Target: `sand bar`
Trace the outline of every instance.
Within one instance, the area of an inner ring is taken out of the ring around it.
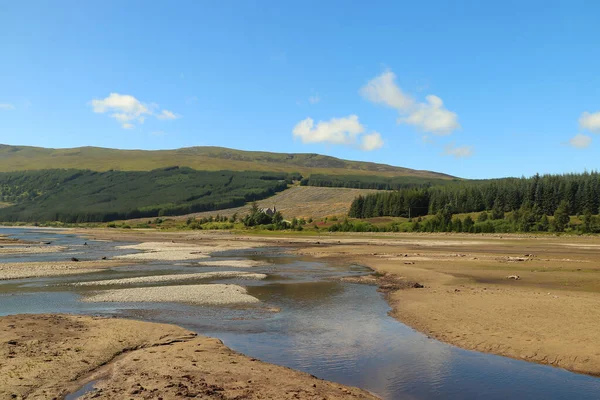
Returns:
[[[61,246],[48,246],[50,245],[42,246],[18,245],[14,247],[0,247],[0,254],[35,254],[54,253],[58,252],[65,251],[65,248]]]
[[[164,242],[146,242],[134,245],[120,246],[117,249],[134,250],[141,250],[145,252],[123,255],[115,257],[119,259],[140,260],[152,261],[152,260],[175,261],[179,261],[197,259],[209,257],[209,253],[215,250],[209,246],[201,246],[189,244],[185,244]]]
[[[248,295],[246,289],[237,285],[215,284],[207,284],[203,285],[184,285],[120,289],[103,291],[97,294],[81,299],[87,302],[177,302],[210,305],[221,305],[242,304],[259,303],[258,299],[252,296]]]
[[[161,398],[166,400],[191,397],[202,398],[217,398],[282,399],[290,398],[290,393],[298,394],[294,399],[376,399],[363,390],[321,380],[304,373],[252,359],[229,349],[220,340],[199,336],[178,326],[119,319],[63,315],[14,315],[0,318],[0,356],[3,361],[0,365],[0,399],[21,398],[42,399],[61,398],[76,391],[89,381],[98,380],[93,391],[86,394],[82,399]]]
[[[186,274],[176,274],[166,275],[148,276],[128,278],[93,281],[72,283],[71,285],[78,286],[96,286],[119,285],[124,285],[146,283],[156,283],[177,282],[189,280],[228,278],[232,278],[252,280],[258,280],[265,279],[267,275],[263,274],[232,271],[217,271],[213,272],[209,272]]]
[[[0,263],[0,280],[17,279],[58,276],[69,275],[73,275],[96,272],[100,271],[104,269],[128,264],[126,263],[108,260],[109,261],[85,261],[75,262],[71,261],[57,262],[34,262],[12,263]]]

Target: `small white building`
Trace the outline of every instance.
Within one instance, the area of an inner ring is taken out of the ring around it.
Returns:
[[[261,211],[268,215],[272,217],[277,211],[275,205],[272,209],[270,208],[263,208],[259,210]]]

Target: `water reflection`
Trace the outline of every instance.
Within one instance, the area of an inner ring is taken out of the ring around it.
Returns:
[[[345,283],[335,279],[341,275],[366,273],[365,268],[326,264],[305,258],[278,257],[261,249],[254,249],[246,254],[257,260],[268,260],[277,265],[255,268],[251,271],[270,274],[266,281],[237,282],[248,287],[249,293],[261,299],[263,305],[244,307],[202,307],[179,304],[109,303],[84,303],[77,300],[90,289],[62,285],[75,280],[92,280],[165,273],[186,273],[212,270],[189,262],[163,263],[118,267],[104,272],[72,277],[33,279],[0,283],[0,314],[57,312],[118,315],[146,320],[175,323],[204,334],[217,337],[234,349],[257,358],[304,371],[325,379],[362,387],[389,399],[407,398],[424,399],[499,399],[516,398],[539,399],[597,399],[600,392],[600,379],[571,373],[562,370],[460,349],[432,340],[389,317],[389,307],[374,287]],[[69,248],[69,252],[80,251],[82,238],[46,233],[43,237],[58,240]],[[114,244],[104,242],[91,245],[83,252],[89,256],[106,252],[119,253]],[[219,255],[224,258],[241,256],[230,252]],[[26,238],[29,233],[19,233]]]

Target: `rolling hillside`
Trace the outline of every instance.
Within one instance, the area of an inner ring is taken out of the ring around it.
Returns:
[[[85,147],[66,149],[56,149],[35,147],[0,145],[0,172],[48,169],[86,169],[97,171],[119,170],[124,171],[146,171],[173,166],[187,167],[198,170],[215,171],[222,170],[243,171],[299,172],[306,176],[310,174],[349,175],[372,175],[393,177],[398,176],[408,176],[432,179],[452,179],[449,175],[428,171],[411,169],[367,162],[351,161],[317,154],[254,152],[215,147],[194,147],[171,150],[148,151],[144,150],[124,150],[90,147]]]
[[[275,206],[286,218],[290,219],[294,217],[304,217],[321,218],[326,216],[339,215],[346,215],[353,200],[358,196],[376,192],[376,190],[364,189],[333,188],[302,186],[294,186],[273,196],[257,202],[260,207],[265,208]],[[247,214],[250,207],[249,205],[215,211],[205,212],[176,217],[176,219],[185,219],[190,216],[199,218],[219,215],[230,217],[236,212],[240,217]]]
[[[0,173],[0,201],[16,203],[12,206],[0,208],[0,221],[18,221],[104,222],[120,219],[175,215],[240,206],[250,201],[263,199],[287,188],[296,176],[284,173],[228,171],[199,171],[188,168],[171,167],[149,171],[112,171],[100,172],[85,170],[47,170]]]

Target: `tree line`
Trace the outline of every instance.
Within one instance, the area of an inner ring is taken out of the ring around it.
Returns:
[[[594,216],[600,212],[600,174],[595,172],[579,174],[549,175],[538,175],[528,178],[511,178],[477,181],[463,181],[441,186],[427,188],[405,189],[393,192],[380,192],[358,197],[353,201],[348,216],[356,218],[368,218],[384,216],[417,217],[427,215],[435,215],[434,219],[427,219],[426,226],[415,227],[419,230],[432,231],[469,231],[479,229],[504,232],[513,231],[551,230],[562,231],[569,228],[569,215],[581,216],[584,231],[595,231],[597,223]],[[489,211],[484,214],[490,217],[480,221],[483,227],[469,220],[457,222],[452,218],[453,214],[478,212]],[[502,222],[495,221],[505,220],[505,213],[510,213],[510,219]]]
[[[0,209],[0,220],[8,222],[34,222],[57,221],[68,223],[105,222],[122,219],[143,218],[177,215],[241,206],[251,201],[263,199],[285,189],[297,176],[296,174],[259,172],[198,171],[187,168],[172,167],[149,171],[114,171],[98,172],[86,170],[49,170],[0,173],[0,197],[15,205]]]
[[[452,180],[440,179],[434,179],[411,176],[399,176],[395,177],[377,176],[345,175],[336,175],[313,174],[304,178],[300,182],[301,186],[336,187],[363,189],[388,190],[395,190],[419,187],[429,187],[433,185],[442,185],[452,182]]]

